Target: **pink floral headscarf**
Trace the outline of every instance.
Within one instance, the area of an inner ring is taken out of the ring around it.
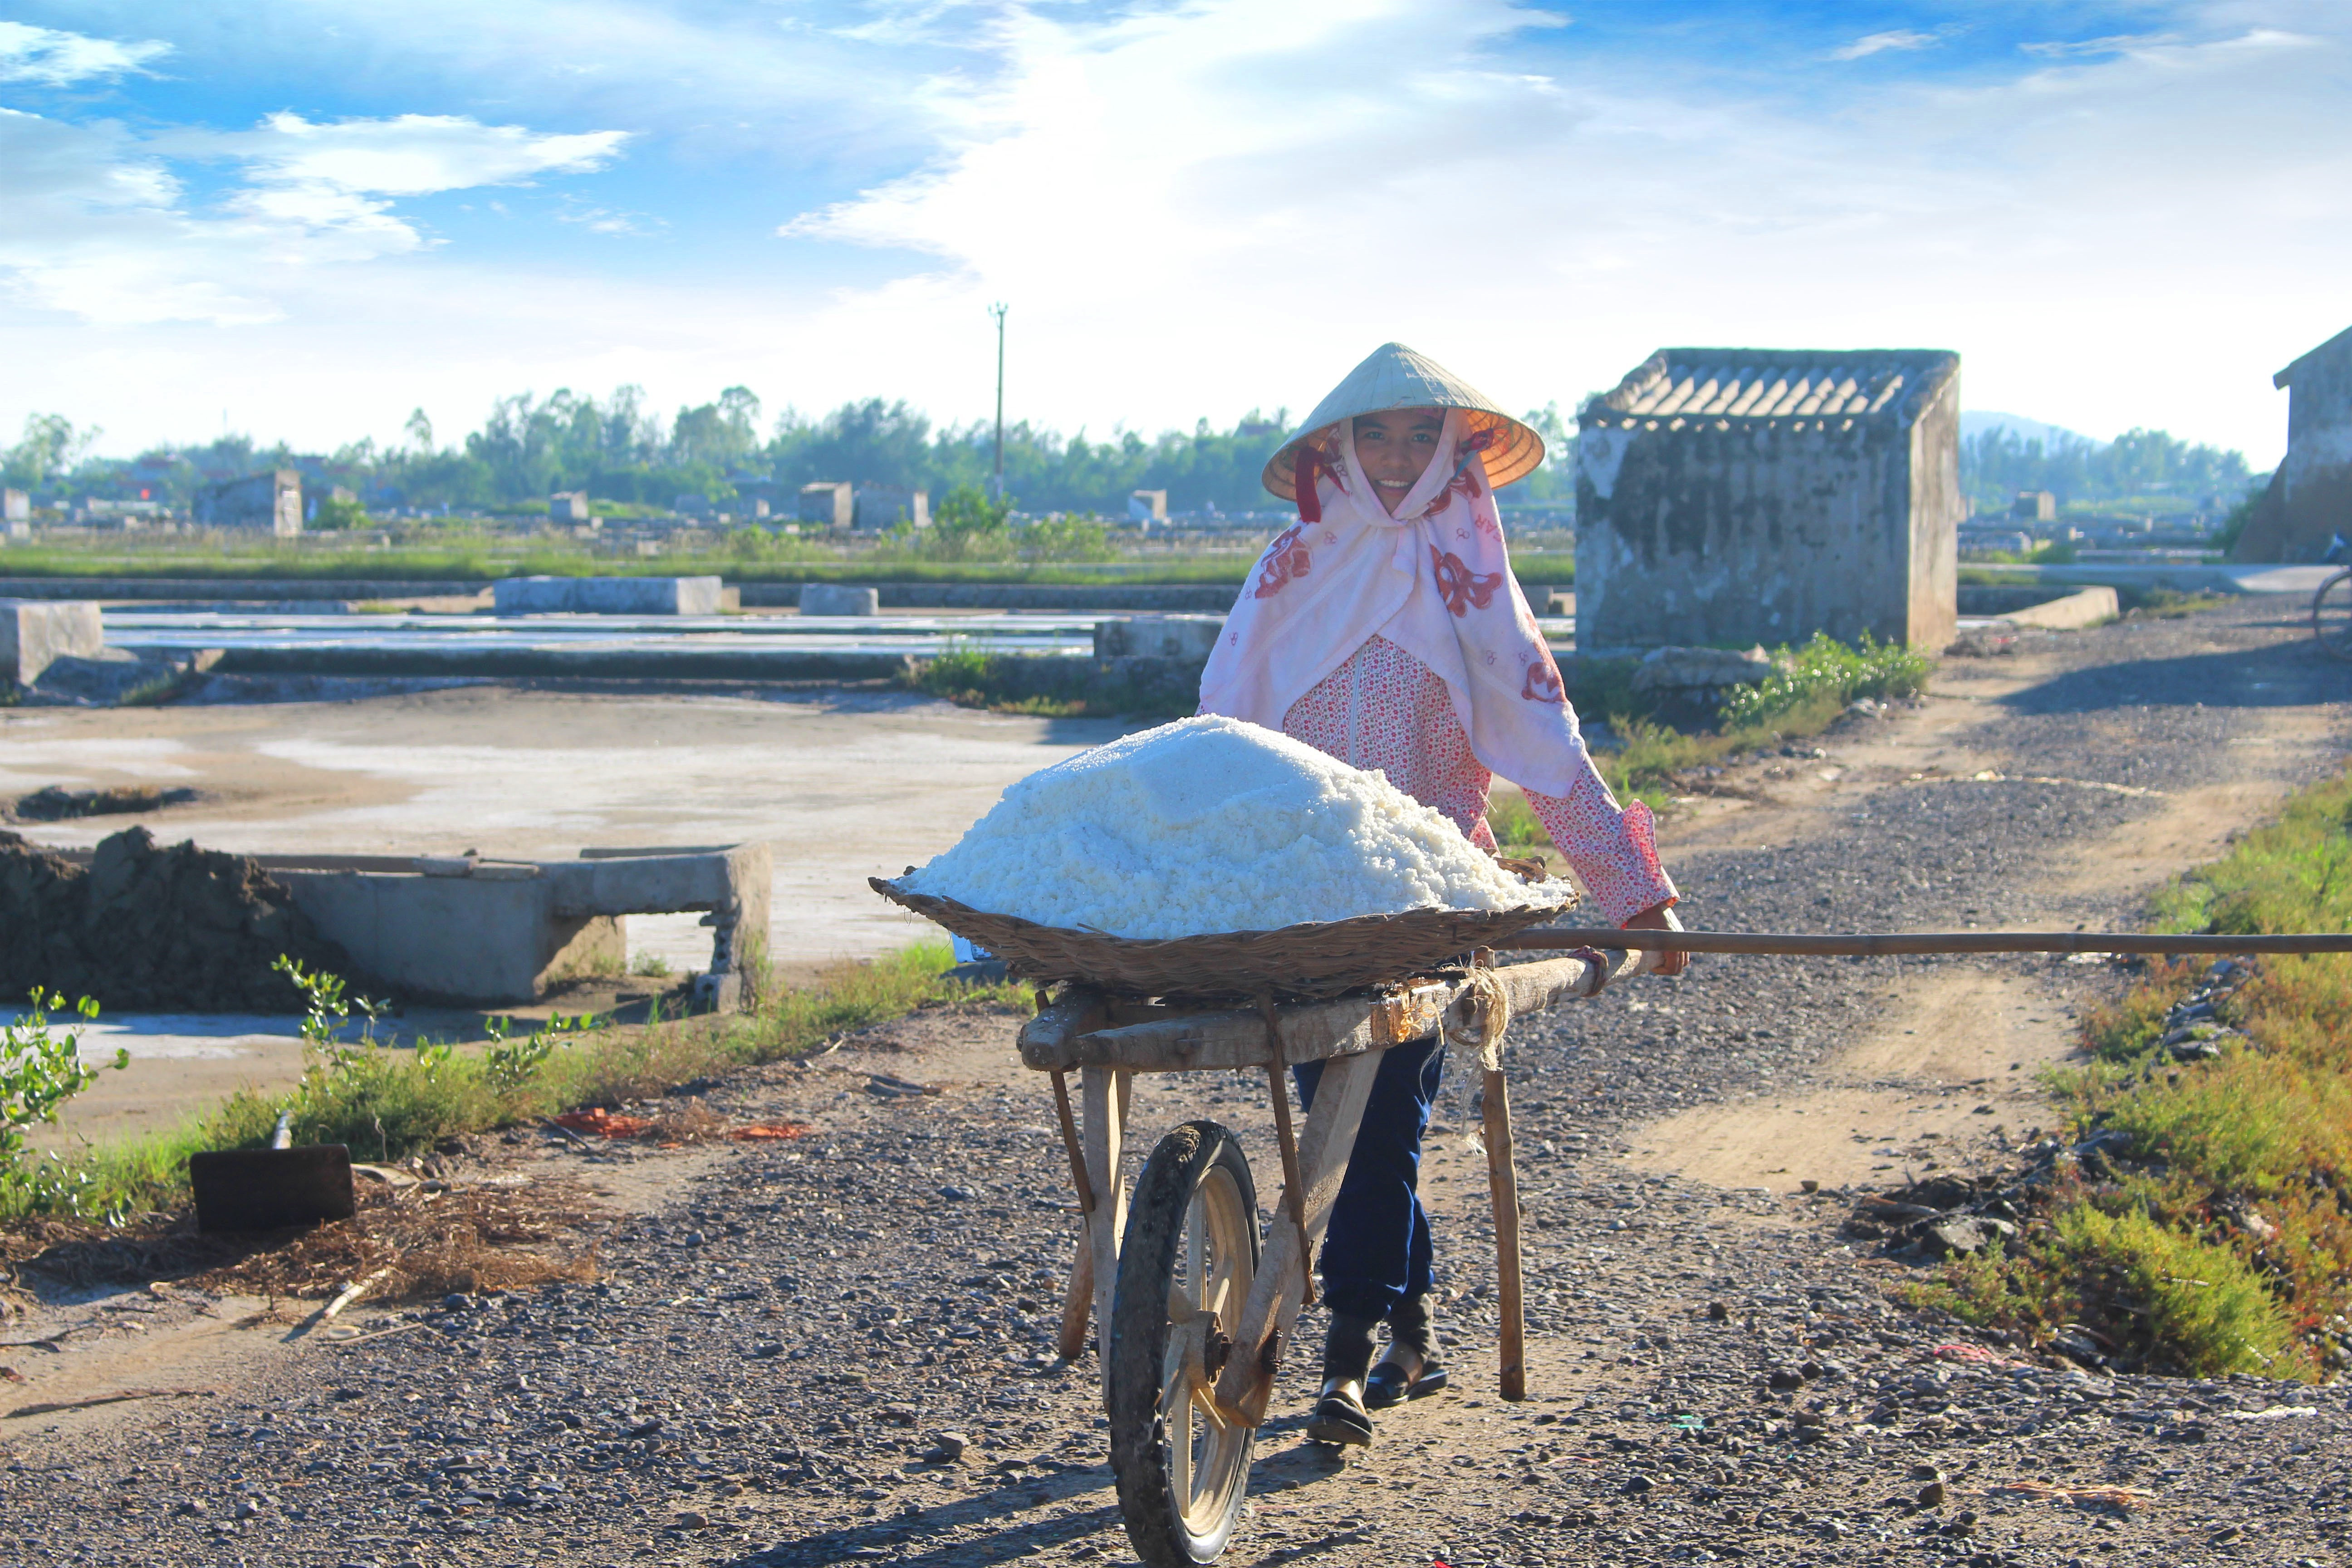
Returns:
[[[1290,707],[1377,634],[1414,654],[1444,681],[1475,754],[1491,772],[1538,793],[1566,796],[1584,769],[1583,741],[1555,663],[1509,566],[1498,513],[1482,459],[1485,433],[1469,434],[1464,411],[1448,410],[1435,454],[1392,515],[1384,510],[1359,466],[1349,420],[1297,447],[1300,521],[1270,542],[1237,600],[1202,677],[1201,709],[1279,730]]]

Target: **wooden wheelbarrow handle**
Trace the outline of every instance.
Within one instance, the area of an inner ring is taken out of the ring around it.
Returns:
[[[1492,945],[1498,949],[1549,950],[1590,947],[1616,950],[1811,956],[1868,956],[1986,952],[2137,953],[2165,955],[2292,954],[2352,952],[2352,933],[2307,933],[2268,935],[2170,934],[2095,932],[1982,931],[1819,935],[1651,930],[1538,928],[1498,939]]]

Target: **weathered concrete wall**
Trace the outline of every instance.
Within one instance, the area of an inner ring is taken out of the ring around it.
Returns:
[[[555,978],[600,965],[617,965],[625,952],[625,914],[709,910],[714,956],[697,999],[727,1011],[752,1005],[767,973],[766,946],[772,872],[770,847],[752,844],[704,851],[586,851],[579,862],[509,862],[394,858],[259,858],[262,866],[289,889],[294,905],[372,977],[405,994],[473,1005],[517,1005],[535,1000]]]
[[[1918,411],[1911,428],[1910,473],[1910,524],[1907,564],[1908,621],[1902,639],[1932,651],[1941,651],[1957,634],[1958,530],[1965,512],[1958,471],[1960,395],[1957,373]]]
[[[717,575],[681,577],[566,577],[537,576],[498,580],[493,588],[494,612],[500,616],[562,613],[657,616],[708,616],[719,614],[722,606],[722,580]]]
[[[205,487],[194,498],[193,519],[201,525],[226,528],[267,528],[278,537],[296,537],[303,531],[304,511],[299,473],[292,469],[277,469]]]
[[[1816,412],[1831,396],[1859,404],[1871,386],[1836,370],[1841,356],[1740,351],[1667,351],[1708,356],[1780,378],[1756,397],[1775,395],[1781,382],[1843,390],[1816,393],[1790,416],[1750,417],[1744,397],[1725,416],[1673,414],[1677,403],[1697,409],[1715,385],[1655,392],[1675,374],[1660,360],[1643,369],[1657,379],[1597,399],[1584,410],[1578,479],[1578,642],[1587,649],[1704,644],[1799,643],[1820,630],[1849,641],[1866,632],[1878,638],[1940,648],[1955,630],[1958,494],[1957,355],[1906,353],[1898,375],[1880,366],[1886,395],[1860,412]],[[1885,357],[1857,353],[1856,364]]]
[[[1210,616],[1163,616],[1105,619],[1097,623],[1094,631],[1094,653],[1097,659],[1139,657],[1192,660],[1204,663],[1214,648],[1224,624],[1223,617]]]
[[[2314,562],[2326,551],[2332,534],[2341,531],[2352,539],[2352,329],[2348,329],[2278,372],[2273,384],[2289,389],[2288,450],[2232,553],[2232,560],[2253,563]]]
[[[104,647],[100,605],[88,602],[34,602],[0,599],[0,682],[31,686],[54,661],[62,658],[96,658]]]
[[[875,586],[812,583],[800,585],[798,592],[798,608],[802,615],[824,616],[862,616],[877,615],[879,611],[879,595]]]

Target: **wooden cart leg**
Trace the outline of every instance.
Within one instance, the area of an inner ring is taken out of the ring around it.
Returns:
[[[1093,1301],[1095,1277],[1092,1237],[1082,1226],[1063,1310],[1057,1349],[1060,1358],[1066,1363],[1076,1363],[1085,1352]]]
[[[1082,1069],[1083,1135],[1087,1168],[1095,1205],[1087,1226],[1093,1291],[1093,1310],[1106,1399],[1110,1359],[1108,1337],[1113,1295],[1118,1270],[1118,1247],[1126,1215],[1127,1195],[1123,1173],[1124,1136],[1130,1100],[1131,1072],[1088,1066]]]
[[[1500,1394],[1506,1400],[1517,1401],[1526,1398],[1523,1297],[1518,1206],[1507,1084],[1501,1070],[1486,1071],[1483,1084],[1484,1124],[1496,1239],[1500,1328]]]
[[[1219,1404],[1255,1426],[1263,1423],[1274,1387],[1274,1364],[1286,1347],[1301,1305],[1305,1269],[1312,1267],[1312,1249],[1326,1229],[1384,1049],[1328,1059],[1299,1142],[1305,1237],[1297,1226],[1275,1225],[1234,1335],[1235,1350],[1214,1391]],[[1281,1214],[1286,1205],[1278,1200],[1274,1212]]]
[[[1092,1305],[1094,1273],[1090,1223],[1096,1205],[1093,1185],[1087,1167],[1085,1149],[1073,1112],[1065,1070],[1052,1072],[1052,1085],[1058,1121],[1076,1194],[1081,1225],[1071,1277],[1065,1300],[1057,1350],[1064,1363],[1075,1363],[1084,1352]]]

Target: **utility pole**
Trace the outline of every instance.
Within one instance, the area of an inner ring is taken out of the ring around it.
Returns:
[[[998,340],[995,420],[993,496],[1000,500],[1003,493],[1003,406],[1005,318],[1009,308],[1006,303],[997,302],[987,308],[996,322]]]

